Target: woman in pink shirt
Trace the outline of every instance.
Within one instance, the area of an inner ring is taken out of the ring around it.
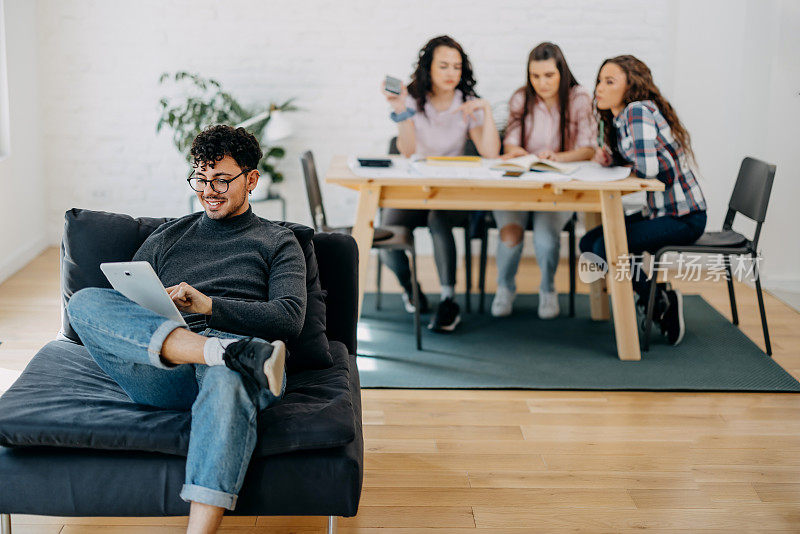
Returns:
[[[474,90],[475,82],[468,57],[459,44],[449,36],[440,36],[430,40],[419,53],[419,59],[409,87],[402,86],[400,95],[383,91],[393,110],[390,117],[398,126],[397,148],[403,156],[455,156],[463,154],[467,140],[471,139],[481,156],[494,159],[499,155],[500,141],[488,102],[478,97]],[[441,287],[441,300],[428,327],[435,332],[451,332],[460,323],[460,308],[453,298],[456,275],[456,250],[452,232],[453,226],[467,220],[468,213],[461,211],[441,211],[386,209],[382,213],[381,224],[406,226],[412,228],[428,225],[433,238],[434,254]],[[412,289],[408,261],[403,251],[382,251],[383,261],[393,270],[404,289],[404,299],[407,311],[414,312],[409,297]],[[424,298],[420,292],[421,308],[425,309]]]
[[[509,104],[509,122],[504,139],[504,159],[533,154],[540,158],[563,162],[568,162],[592,159],[596,145],[596,127],[592,111],[592,97],[589,91],[580,86],[571,72],[560,48],[552,43],[546,42],[538,45],[530,52],[527,64],[527,83],[512,95]],[[506,316],[511,313],[516,290],[515,278],[522,250],[522,241],[530,213],[517,211],[493,211],[500,233],[497,252],[498,288],[490,310],[494,316]],[[554,280],[560,252],[560,234],[571,212],[533,212],[534,243],[535,253],[541,272],[538,314],[543,320],[558,317],[560,310]]]

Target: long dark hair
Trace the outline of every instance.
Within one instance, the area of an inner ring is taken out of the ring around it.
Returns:
[[[596,80],[596,88],[600,81],[600,72],[607,63],[613,63],[622,69],[626,76],[628,87],[623,96],[623,104],[627,106],[631,102],[650,100],[654,102],[671,128],[673,136],[694,162],[694,155],[691,145],[691,136],[679,119],[675,110],[654,83],[651,72],[647,65],[637,58],[631,55],[623,55],[607,59],[601,64]],[[622,160],[617,144],[617,132],[613,124],[613,114],[610,109],[604,110],[597,109],[595,101],[595,111],[598,117],[598,121],[602,129],[605,143],[611,150],[614,161],[618,162]]]
[[[419,52],[418,60],[411,78],[411,82],[407,88],[410,95],[416,100],[418,112],[425,113],[425,105],[428,93],[432,90],[431,68],[433,63],[433,57],[435,49],[440,46],[444,46],[455,49],[459,52],[462,61],[461,78],[456,88],[462,92],[464,100],[469,96],[477,97],[474,87],[476,83],[470,62],[467,55],[459,43],[447,35],[442,35],[428,41]]]
[[[525,72],[526,84],[516,92],[524,92],[524,105],[519,112],[511,112],[509,119],[509,127],[518,124],[520,128],[520,146],[524,148],[527,142],[526,121],[529,114],[531,120],[533,120],[532,110],[538,96],[531,82],[529,70],[531,62],[553,59],[560,74],[560,81],[558,92],[560,111],[560,150],[564,151],[570,142],[571,136],[567,126],[569,111],[569,91],[578,83],[568,66],[565,58],[560,48],[556,44],[549,42],[543,42],[532,49],[528,57]]]

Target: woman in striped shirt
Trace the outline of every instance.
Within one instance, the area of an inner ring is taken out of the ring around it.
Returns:
[[[654,83],[649,68],[634,56],[625,55],[605,60],[596,78],[595,102],[604,144],[595,154],[595,160],[605,165],[629,165],[636,176],[643,178],[655,178],[665,184],[665,192],[647,192],[647,204],[642,213],[627,216],[625,220],[629,253],[639,255],[646,251],[653,253],[665,245],[690,245],[703,234],[706,223],[706,204],[693,169],[694,159],[689,134],[678,118],[676,112]],[[683,339],[684,327],[681,293],[666,284],[659,284],[654,317],[671,345],[678,344]],[[602,228],[598,227],[586,233],[580,243],[581,251],[594,253],[605,259],[605,249]],[[642,308],[647,305],[647,276],[639,269],[633,269],[633,286],[639,297],[638,305]]]

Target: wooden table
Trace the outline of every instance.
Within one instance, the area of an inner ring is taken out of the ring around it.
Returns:
[[[640,360],[640,352],[632,287],[629,277],[615,275],[628,251],[621,198],[623,194],[638,191],[664,191],[662,182],[631,177],[622,180],[606,182],[571,181],[550,183],[541,181],[456,178],[368,178],[356,176],[347,165],[347,156],[333,157],[325,181],[359,191],[359,200],[352,234],[357,243],[359,251],[359,315],[363,297],[374,230],[374,221],[379,207],[406,209],[558,211],[574,211],[600,215],[600,221],[590,215],[586,221],[602,222],[609,269],[606,279],[611,299],[618,355],[621,360]],[[592,309],[594,318],[602,314],[602,304],[595,288]]]

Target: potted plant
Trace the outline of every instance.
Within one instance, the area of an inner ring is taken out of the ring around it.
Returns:
[[[158,83],[173,83],[182,90],[177,96],[165,97],[160,100],[161,113],[156,128],[159,133],[164,126],[172,129],[172,140],[178,151],[186,158],[187,162],[191,162],[189,152],[193,139],[205,128],[214,124],[226,124],[243,127],[254,135],[261,143],[264,154],[258,165],[263,181],[257,189],[262,190],[265,197],[270,196],[269,187],[274,183],[280,183],[284,177],[277,169],[278,161],[286,155],[284,148],[274,145],[268,146],[272,137],[267,130],[272,118],[278,116],[278,112],[297,111],[297,107],[293,105],[293,98],[279,104],[272,102],[265,108],[250,109],[243,106],[229,93],[223,90],[221,83],[213,79],[205,78],[193,73],[179,71],[174,73],[163,73]]]

